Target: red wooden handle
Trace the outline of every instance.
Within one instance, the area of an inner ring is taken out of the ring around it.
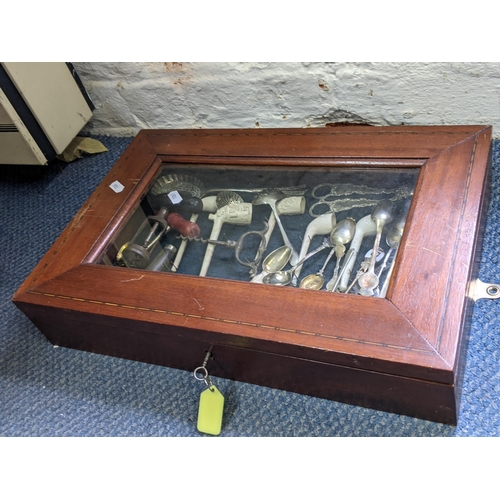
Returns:
[[[187,220],[179,214],[173,212],[168,214],[166,218],[167,223],[174,229],[181,233],[183,236],[195,238],[200,236],[201,233],[200,228],[196,223]]]

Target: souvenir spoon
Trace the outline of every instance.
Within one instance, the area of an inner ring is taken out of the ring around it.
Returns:
[[[320,290],[324,283],[324,271],[334,252],[334,249],[332,249],[324,263],[322,267],[318,272],[314,274],[310,274],[302,279],[299,286],[301,288],[315,290]]]
[[[381,298],[385,298],[390,280],[394,269],[395,259],[392,262],[388,272],[386,276],[381,290],[378,296]]]
[[[379,278],[386,267],[391,254],[393,250],[398,248],[401,239],[403,234],[401,229],[396,226],[392,226],[389,230],[386,237],[386,242],[389,247],[389,249],[379,270],[377,274]]]
[[[365,237],[373,235],[376,233],[376,226],[372,219],[370,213],[360,219],[357,222],[354,236],[351,241],[348,251],[353,250],[353,256],[349,262],[345,261],[345,270],[340,280],[338,287],[338,291],[344,292],[348,288],[350,276],[354,267],[360,248]]]
[[[322,250],[331,246],[331,243],[327,237],[319,247],[309,253],[293,267],[287,270],[283,271],[272,272],[263,277],[262,282],[268,284],[283,286],[290,284],[292,281],[296,268],[305,261],[314,255]]]
[[[379,280],[374,271],[378,249],[379,248],[382,231],[386,223],[390,222],[392,219],[392,202],[389,200],[383,200],[377,204],[372,213],[371,216],[376,225],[376,235],[373,248],[369,266],[366,272],[361,275],[358,280],[360,287],[360,295],[367,296],[372,296],[374,292],[373,291],[378,285]]]
[[[332,235],[332,241],[335,245],[333,250],[337,258],[336,264],[332,278],[327,284],[326,289],[330,291],[335,291],[334,286],[335,284],[335,289],[338,283],[338,278],[340,263],[346,251],[345,245],[351,241],[356,231],[356,224],[355,220],[351,218],[347,218],[339,223]]]
[[[404,224],[404,220],[402,226],[397,224],[393,227],[394,231],[388,234],[387,239],[387,243],[390,247],[388,254],[389,256],[393,249],[397,252],[403,234]],[[379,297],[384,298],[386,295],[389,283],[391,278],[395,263],[395,257],[394,257],[379,294]],[[383,266],[385,266],[387,262],[388,257],[385,258]],[[380,271],[379,277],[381,273]]]
[[[338,223],[334,228],[330,236],[330,241],[333,247],[322,267],[316,274],[311,274],[302,279],[300,283],[300,288],[305,288],[309,289],[320,290],[324,283],[324,270],[335,253],[337,257],[337,265],[335,269],[334,276],[331,281],[331,284],[335,283],[338,272],[340,260],[345,252],[345,244],[351,240],[355,231],[355,221],[351,217]]]
[[[281,271],[289,261],[291,254],[291,248],[285,245],[276,249],[269,253],[266,257],[262,262],[262,272],[252,278],[251,282],[262,283],[263,277],[270,273]]]
[[[351,261],[355,255],[355,250],[354,248],[350,248],[346,255],[346,257],[344,263],[341,268],[335,281],[332,285],[329,291],[336,292],[341,279]]]

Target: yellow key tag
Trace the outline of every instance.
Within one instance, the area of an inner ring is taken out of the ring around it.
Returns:
[[[200,394],[200,398],[197,425],[198,431],[208,434],[219,435],[221,431],[224,405],[224,397],[216,387],[212,384]]]

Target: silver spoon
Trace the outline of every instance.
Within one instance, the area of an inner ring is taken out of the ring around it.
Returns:
[[[393,228],[394,232],[391,237],[387,236],[387,243],[390,247],[388,254],[389,256],[393,248],[397,253],[400,243],[401,239],[403,235],[404,225],[404,219],[401,225],[397,223]],[[395,263],[395,256],[387,273],[383,284],[378,297],[385,298],[387,291],[389,282],[391,278]],[[384,261],[383,267],[387,264],[388,256]],[[380,276],[382,271],[380,271],[379,276]]]
[[[334,249],[332,249],[324,263],[322,267],[318,272],[314,274],[310,274],[302,279],[300,283],[299,287],[304,289],[319,290],[321,289],[324,283],[324,271],[334,252]]]
[[[381,200],[374,209],[371,216],[376,225],[376,235],[373,248],[369,266],[366,272],[361,275],[358,280],[360,287],[360,295],[367,296],[372,296],[374,292],[373,291],[378,285],[379,279],[374,270],[382,232],[384,225],[392,220],[392,209],[393,203],[389,200]]]
[[[329,291],[335,291],[335,289],[338,284],[338,275],[340,267],[340,263],[346,251],[345,244],[349,243],[354,236],[356,229],[356,221],[351,218],[347,218],[339,223],[335,231],[334,232],[332,241],[335,245],[334,250],[337,260],[333,275],[330,281],[327,283],[326,288]]]
[[[398,248],[400,242],[403,234],[402,230],[396,226],[392,226],[388,232],[386,238],[386,242],[389,247],[389,249],[379,270],[377,274],[379,278],[386,267],[391,254],[394,249]]]
[[[340,282],[350,263],[356,255],[356,251],[354,248],[350,248],[346,255],[346,257],[343,265],[339,272],[336,280],[332,285],[330,290],[328,291],[335,292],[336,292],[339,286]]]
[[[334,276],[329,283],[333,284],[335,282],[339,268],[340,260],[345,253],[345,245],[353,238],[356,227],[355,220],[348,218],[336,224],[336,225],[330,235],[330,241],[333,247],[322,267],[317,273],[308,275],[301,280],[300,284],[300,288],[304,288],[316,290],[320,290],[324,283],[324,271],[327,265],[335,253],[337,259],[337,265],[335,269]]]
[[[262,262],[262,272],[254,277],[252,278],[251,282],[262,283],[262,279],[270,273],[281,271],[289,261],[291,254],[291,248],[285,245],[274,250],[267,255]]]
[[[288,196],[288,195],[279,190],[274,190],[270,189],[259,194],[252,200],[252,205],[259,205],[266,204],[270,206],[276,220],[284,242],[286,246],[290,247],[291,251],[290,263],[295,266],[299,259],[298,254],[291,243],[285,231],[280,218],[279,212],[276,207],[276,203],[282,199]]]
[[[279,271],[270,273],[263,277],[263,283],[283,286],[287,285],[291,283],[296,269],[298,267],[305,261],[314,255],[322,250],[331,246],[329,239],[325,239],[321,245],[317,248],[309,253],[295,265],[291,268],[287,270],[283,271]]]

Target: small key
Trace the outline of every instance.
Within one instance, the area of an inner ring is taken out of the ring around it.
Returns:
[[[500,298],[500,285],[487,283],[482,282],[479,278],[471,282],[468,295],[474,302],[481,299],[496,299]]]

